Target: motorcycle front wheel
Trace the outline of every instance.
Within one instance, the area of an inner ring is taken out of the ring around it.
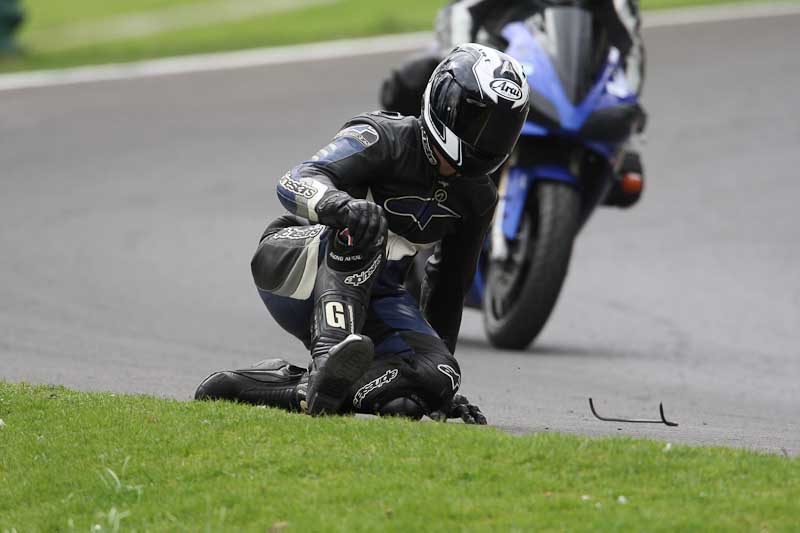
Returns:
[[[516,238],[509,242],[509,253],[505,261],[495,261],[490,265],[483,302],[483,316],[485,329],[491,344],[499,348],[519,350],[526,348],[540,333],[552,312],[567,274],[574,239],[579,227],[581,199],[577,191],[567,183],[540,181],[535,184],[520,223]]]

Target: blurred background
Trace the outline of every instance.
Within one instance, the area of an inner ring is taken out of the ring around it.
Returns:
[[[171,55],[218,51],[402,32],[430,30],[435,13],[446,2],[442,0],[407,0],[400,2],[364,0],[16,0],[0,0],[0,72],[36,68],[54,68],[94,63],[117,62]],[[658,9],[683,6],[717,4],[726,0],[642,0],[642,9]],[[15,46],[11,41],[11,34],[16,31]]]

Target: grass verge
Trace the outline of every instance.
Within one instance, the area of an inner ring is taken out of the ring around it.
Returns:
[[[229,50],[431,29],[436,11],[444,4],[444,0],[407,0],[403,2],[364,0],[114,0],[26,0],[24,4],[28,12],[28,22],[21,31],[20,40],[24,53],[16,58],[0,58],[0,72],[129,61],[156,57]],[[642,0],[642,8],[649,9],[720,3],[737,0]]]
[[[788,531],[797,528],[800,511],[800,460],[729,449],[674,446],[652,441],[623,439],[592,439],[552,434],[517,437],[489,428],[383,419],[326,418],[322,419],[226,403],[180,402],[149,397],[76,392],[60,387],[0,383],[0,531],[119,530],[307,531],[604,530],[689,530]]]

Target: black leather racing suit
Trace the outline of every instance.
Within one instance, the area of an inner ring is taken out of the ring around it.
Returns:
[[[358,116],[347,122],[331,142],[306,161],[287,172],[278,182],[278,197],[289,213],[268,226],[251,263],[253,276],[265,305],[279,324],[298,338],[314,353],[320,343],[330,347],[349,333],[367,334],[374,342],[376,356],[369,371],[354,384],[347,404],[352,411],[385,413],[397,398],[412,399],[397,413],[418,416],[446,408],[453,400],[461,383],[460,369],[453,355],[460,326],[464,296],[470,287],[486,233],[497,201],[497,189],[487,176],[476,178],[442,178],[437,171],[438,165],[418,119],[378,111]],[[390,228],[384,242],[356,243],[354,250],[342,250],[336,231],[316,223],[331,205],[351,198],[369,199],[382,207]],[[421,307],[403,286],[406,273],[417,251],[433,247],[436,251],[427,264]],[[299,371],[272,364],[285,375],[286,393],[279,402],[252,395],[234,394],[239,400],[297,408],[293,387]],[[200,389],[197,397],[227,397]]]
[[[443,178],[439,176],[419,120],[413,117],[403,117],[395,113],[376,112],[355,117],[346,123],[334,140],[311,159],[292,169],[278,184],[278,196],[289,212],[316,222],[317,216],[310,204],[321,205],[332,192],[343,191],[356,198],[365,198],[382,206],[389,225],[389,233],[386,254],[388,262],[373,291],[375,295],[399,290],[414,254],[422,248],[437,246],[435,258],[426,269],[428,282],[423,290],[422,309],[426,319],[444,341],[450,351],[454,352],[461,319],[463,299],[471,284],[485,233],[489,227],[497,200],[497,190],[489,178]],[[311,201],[289,189],[294,182],[317,187],[319,196]]]

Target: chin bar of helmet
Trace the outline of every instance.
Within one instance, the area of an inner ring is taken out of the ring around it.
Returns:
[[[652,419],[635,419],[613,418],[600,416],[595,409],[591,396],[589,399],[589,403],[592,414],[598,419],[602,421],[612,422],[635,423],[642,423],[663,424],[670,427],[677,427],[679,423],[671,422],[666,419],[664,414],[663,403],[659,403],[660,420]]]

